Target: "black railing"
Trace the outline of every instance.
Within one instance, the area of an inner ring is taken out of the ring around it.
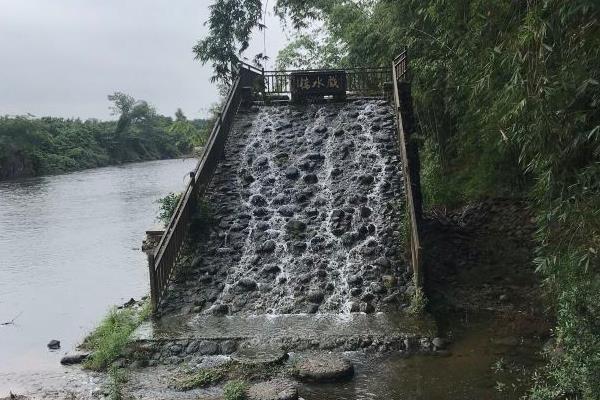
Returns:
[[[364,95],[375,94],[380,94],[385,83],[392,83],[392,72],[389,68],[381,67],[371,67],[369,68],[328,69],[296,70],[263,71],[264,93],[269,94],[287,94],[291,93],[290,82],[291,84],[291,75],[295,73],[326,73],[332,71],[345,71],[347,78],[347,92],[350,94],[360,94]]]

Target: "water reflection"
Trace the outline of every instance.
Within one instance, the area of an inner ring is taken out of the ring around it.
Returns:
[[[131,297],[139,297],[147,292],[147,273],[144,255],[139,250],[144,231],[153,224],[157,209],[156,200],[170,191],[182,190],[184,175],[195,166],[195,159],[182,160],[166,160],[90,170],[64,175],[5,182],[0,182],[0,304],[0,322],[10,320],[19,314],[13,326],[0,326],[0,393],[6,389],[8,373],[43,371],[60,368],[58,361],[61,355],[75,346],[106,312],[110,305],[125,301]],[[45,344],[51,339],[61,339],[61,351],[49,352]]]

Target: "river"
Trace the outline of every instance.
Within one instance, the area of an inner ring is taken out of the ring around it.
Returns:
[[[146,260],[140,249],[145,230],[154,225],[158,209],[156,200],[170,192],[183,190],[186,173],[195,167],[195,159],[178,159],[138,163],[88,170],[67,174],[12,181],[0,182],[0,323],[14,320],[14,324],[0,325],[0,397],[10,389],[21,389],[25,376],[45,371],[56,371],[61,368],[59,361],[62,355],[75,347],[82,339],[101,319],[112,306],[123,303],[132,297],[138,299],[148,292]],[[51,339],[61,340],[61,350],[51,352],[46,346]]]

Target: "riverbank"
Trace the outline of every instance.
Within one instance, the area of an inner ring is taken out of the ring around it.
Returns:
[[[122,110],[119,120],[111,121],[69,119],[48,117],[38,118],[26,116],[0,116],[0,181],[14,179],[57,174],[107,166],[122,165],[127,163],[178,158],[191,153],[195,146],[201,146],[208,135],[209,122],[205,120],[187,120],[183,114],[179,114],[175,121],[170,117],[159,115],[145,102],[138,102],[121,93],[134,109]],[[134,117],[131,113],[137,113]]]

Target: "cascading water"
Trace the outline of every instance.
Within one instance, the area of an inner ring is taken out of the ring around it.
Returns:
[[[216,172],[207,199],[215,224],[207,236],[197,238],[197,254],[185,282],[176,286],[167,300],[165,310],[217,314],[272,314],[372,312],[401,306],[404,292],[409,281],[400,241],[402,213],[398,203],[402,197],[402,179],[392,111],[386,102],[379,100],[357,100],[351,103],[296,106],[265,106],[238,114],[226,147],[225,155]]]

